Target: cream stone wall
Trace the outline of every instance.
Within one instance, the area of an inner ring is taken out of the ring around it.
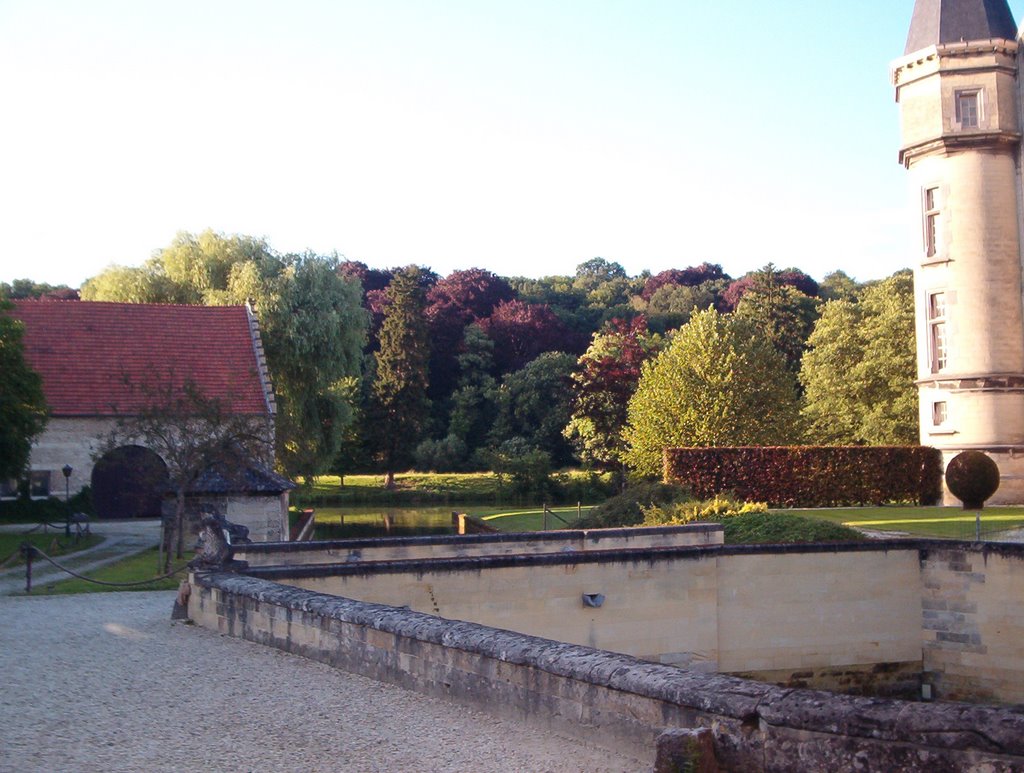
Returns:
[[[612,529],[568,530],[514,534],[362,539],[265,545],[241,546],[235,553],[237,558],[248,561],[251,566],[296,565],[337,562],[355,562],[528,554],[576,551],[638,549],[723,544],[723,530],[721,524],[695,524],[686,526]]]
[[[1011,148],[978,150],[922,159],[911,166],[911,189],[918,202],[914,210],[920,212],[924,188],[940,184],[940,220],[939,255],[927,260],[922,252],[917,262],[916,289],[919,308],[919,378],[932,375],[928,353],[927,316],[924,302],[930,292],[945,291],[948,311],[949,359],[948,374],[1021,373],[1024,369],[1024,324],[1021,311],[1020,258],[1018,240],[1015,155]]]
[[[725,672],[811,668],[885,662],[920,661],[921,603],[917,552],[895,551],[883,553],[767,555],[731,556],[720,558],[718,620],[719,667]]]
[[[560,566],[515,566],[477,570],[299,579],[287,584],[325,593],[412,609],[422,612],[638,656],[655,661],[677,663],[704,670],[716,670],[717,569],[715,560],[692,560],[682,566],[669,562],[568,564]],[[604,594],[601,608],[583,606],[582,594]]]
[[[115,420],[103,418],[51,418],[44,431],[33,444],[31,454],[31,470],[51,470],[51,494],[62,498],[66,488],[61,470],[66,463],[74,468],[69,481],[70,494],[77,494],[83,486],[90,485],[94,461],[92,457],[102,443],[102,439],[114,429]]]
[[[929,550],[922,562],[921,571],[924,594],[923,659],[927,678],[943,698],[1024,703],[1024,560],[1017,556],[1007,556],[975,550],[951,548]]]
[[[844,553],[818,552],[746,555],[654,556],[596,562],[577,562],[553,555],[548,562],[524,562],[512,566],[445,565],[445,561],[417,563],[407,571],[312,577],[281,577],[278,581],[313,591],[385,604],[594,647],[706,671],[794,670],[838,665],[921,662],[921,606],[917,551],[889,551]],[[601,608],[586,607],[582,594],[601,594],[605,597]]]
[[[895,61],[891,74],[901,111],[902,147],[900,157],[909,170],[910,211],[914,212],[917,253],[912,258],[915,274],[916,325],[921,443],[942,449],[946,463],[961,450],[975,449],[987,452],[1000,464],[1002,483],[991,504],[1024,503],[1024,467],[1016,458],[1024,453],[1024,308],[1022,304],[1019,152],[1021,123],[1016,42],[996,40],[933,46]],[[945,293],[946,309],[947,365],[939,371],[935,368],[928,299],[935,292]],[[938,190],[937,253],[928,257],[925,250],[925,190]],[[956,116],[957,94],[976,90],[980,97],[978,127],[961,127]],[[945,402],[948,420],[936,426],[933,405]],[[946,490],[943,502],[953,504],[957,502]]]
[[[958,89],[982,89],[983,97],[978,132],[1015,132],[1019,125],[1015,80],[1017,48],[1015,41],[985,41],[980,43],[960,43],[929,47],[896,60],[891,66],[891,77],[900,107],[902,147],[906,150],[922,147],[960,128],[956,120],[954,96]]]
[[[1013,545],[896,541],[881,545],[742,548],[718,547],[523,556],[250,569],[255,577],[334,596],[382,604],[625,654],[698,671],[750,675],[796,686],[864,686],[904,695],[920,690],[921,673],[937,699],[1024,703],[1024,547]],[[603,594],[601,606],[585,606],[582,594]]]
[[[251,539],[261,541],[280,541],[288,539],[288,522],[287,513],[288,493],[277,496],[235,496],[228,499],[225,517],[231,522],[243,525],[249,528]]]

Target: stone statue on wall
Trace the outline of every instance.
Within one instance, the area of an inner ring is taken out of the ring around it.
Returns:
[[[187,564],[194,569],[222,569],[237,570],[246,568],[248,563],[233,559],[233,545],[250,543],[247,527],[227,521],[225,517],[217,513],[205,512],[201,520],[195,559]]]

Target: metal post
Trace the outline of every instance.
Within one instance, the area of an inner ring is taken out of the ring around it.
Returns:
[[[62,472],[65,478],[66,489],[65,502],[66,519],[65,528],[65,535],[66,539],[70,539],[71,533],[71,517],[69,501],[69,480],[73,470],[72,466],[67,464],[62,468]]]
[[[979,510],[976,514],[976,541],[981,543],[981,514]]]
[[[24,542],[22,545],[22,550],[25,556],[26,568],[26,593],[31,595],[32,583],[32,563],[34,555],[34,547],[28,542]]]
[[[547,532],[548,528],[548,509],[546,503],[542,503],[543,517],[543,521],[542,530]]]

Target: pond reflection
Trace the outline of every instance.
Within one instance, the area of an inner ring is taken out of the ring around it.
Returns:
[[[488,515],[501,511],[493,507],[451,506],[397,508],[381,507],[316,507],[316,522],[315,539],[321,540],[394,536],[408,536],[455,533],[452,518],[452,512],[469,512],[475,515]]]

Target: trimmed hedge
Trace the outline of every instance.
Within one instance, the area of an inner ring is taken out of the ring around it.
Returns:
[[[62,497],[51,496],[45,499],[33,500],[24,494],[17,499],[0,501],[0,523],[63,522],[68,513],[83,512],[91,517],[95,515],[91,494],[91,487],[85,486],[80,492],[72,496],[66,505]]]
[[[664,452],[664,481],[688,487],[696,498],[709,499],[723,492],[743,501],[764,501],[775,507],[823,507],[884,504],[890,502],[914,502],[921,505],[934,505],[941,499],[942,457],[938,449],[917,446],[895,447],[864,447],[807,446],[796,447],[666,448]]]

